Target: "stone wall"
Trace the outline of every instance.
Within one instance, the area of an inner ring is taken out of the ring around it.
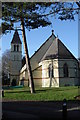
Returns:
[[[15,52],[14,49],[14,44],[11,44],[11,52],[10,57],[11,61],[10,66],[10,81],[11,83],[13,79],[16,79],[16,84],[18,85],[20,77],[19,74],[20,76],[20,72],[22,65],[22,55],[21,48],[22,50],[21,45],[22,44],[15,44],[15,45],[19,45],[19,51],[16,50]]]
[[[42,65],[42,87],[49,87],[50,85],[50,81],[51,83],[51,87],[59,87],[59,78],[58,65],[58,60],[56,59],[52,60],[45,60],[38,64],[41,65]],[[49,65],[52,65],[53,67],[53,74],[54,74],[52,78],[49,77]]]
[[[62,59],[60,60],[59,61],[59,84],[60,82],[59,86],[69,86],[67,85],[72,86],[78,85],[78,76],[79,78],[78,73],[78,62],[74,59]],[[63,66],[66,62],[68,66],[68,77],[64,77],[63,68]]]
[[[38,66],[37,68],[32,71],[34,83],[35,86],[42,86],[42,66]],[[29,82],[28,78],[27,69],[26,71],[22,71],[24,72],[20,74],[20,80],[19,84],[20,84],[22,79],[24,79],[24,86],[29,86]]]
[[[58,59],[60,60],[56,59],[52,59],[54,60],[45,60],[39,63],[38,67],[32,71],[33,75],[34,83],[35,86],[50,87],[50,81],[51,83],[51,87],[69,86],[67,85],[72,86],[78,85],[79,80],[78,71],[78,62],[74,59],[75,60],[71,59]],[[28,78],[27,71],[25,71],[21,74],[20,75],[20,81],[24,76],[25,80],[24,83],[26,84],[23,84],[28,86],[29,83]],[[66,62],[68,66],[68,71],[69,75],[68,77],[64,77],[63,68],[63,66]],[[53,75],[52,80],[49,76],[49,67],[50,63],[53,67]],[[76,74],[75,72],[76,69]]]

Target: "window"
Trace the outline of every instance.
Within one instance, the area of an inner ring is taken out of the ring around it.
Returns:
[[[19,51],[19,45],[17,45],[17,51]]]
[[[48,68],[48,70],[49,78],[53,78],[54,74],[53,76],[53,66],[50,64]]]
[[[68,66],[66,62],[63,67],[63,69],[64,77],[68,77]]]
[[[14,51],[16,51],[16,45],[14,45]]]
[[[14,45],[14,51],[19,51],[19,45]]]

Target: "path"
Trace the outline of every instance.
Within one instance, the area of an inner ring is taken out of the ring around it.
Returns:
[[[21,120],[25,119],[26,120],[26,119],[31,120],[42,120],[47,119],[52,120],[59,119],[59,120],[63,118],[62,115],[62,104],[64,104],[60,101],[59,103],[59,101],[55,102],[44,102],[34,101],[36,102],[32,101],[33,102],[27,101],[6,101],[8,102],[3,102],[2,106],[3,105],[2,109],[3,107],[3,114],[5,118],[5,120],[8,118],[8,119],[10,118],[11,120],[14,119]],[[78,120],[78,119],[80,120],[80,115],[79,102],[75,101],[68,101],[67,104],[67,108],[68,112],[67,115],[67,119],[74,119]]]

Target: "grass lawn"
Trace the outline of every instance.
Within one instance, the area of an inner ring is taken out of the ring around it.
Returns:
[[[51,101],[55,100],[55,101],[59,100],[63,100],[65,98],[68,100],[75,100],[74,97],[75,96],[79,95],[78,94],[78,87],[67,87],[53,88],[35,88],[36,92],[35,94],[31,94],[29,88],[28,87],[24,87],[22,88],[13,88],[8,90],[4,90],[4,93],[5,97],[3,97],[3,100],[25,100],[29,101],[27,100],[34,101],[38,100],[41,101]]]

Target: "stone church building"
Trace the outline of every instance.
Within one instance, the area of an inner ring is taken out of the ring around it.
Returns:
[[[41,46],[32,56],[30,59],[31,67],[33,76],[34,84],[35,86],[46,87],[52,87],[69,86],[75,86],[79,85],[79,63],[78,61],[73,55],[61,41],[60,39],[55,36],[53,30],[51,35]],[[29,86],[28,73],[27,75],[26,63],[22,68],[21,65],[22,56],[22,52],[21,45],[22,47],[21,41],[18,34],[17,30],[16,30],[13,37],[11,44],[11,61],[12,59],[11,68],[11,82],[14,79],[16,79],[16,83],[20,85],[22,85]]]

